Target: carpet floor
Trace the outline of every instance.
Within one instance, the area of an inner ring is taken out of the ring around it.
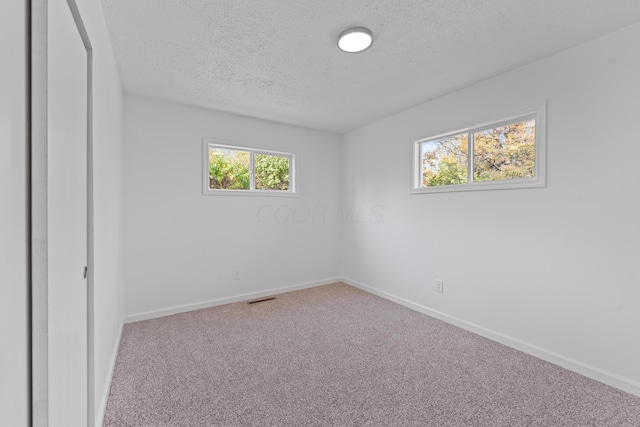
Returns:
[[[105,426],[463,426],[640,426],[640,398],[611,387],[347,285],[341,283],[278,295],[275,299],[254,304],[236,303],[125,325],[105,416]]]

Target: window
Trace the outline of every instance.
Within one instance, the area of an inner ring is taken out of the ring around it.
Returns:
[[[295,173],[295,154],[213,143],[205,139],[203,144],[204,186],[204,194],[250,194],[273,195],[288,195],[295,194]]]
[[[411,193],[423,193],[499,189],[538,187],[545,187],[545,142],[544,107],[536,112],[490,124],[448,133],[434,137],[422,138],[414,142],[414,167]]]

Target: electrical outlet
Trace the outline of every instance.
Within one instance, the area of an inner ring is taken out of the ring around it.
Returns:
[[[233,280],[240,280],[240,269],[234,269],[233,272]]]
[[[444,290],[443,285],[443,280],[436,280],[435,283],[435,291],[439,293],[443,293]]]

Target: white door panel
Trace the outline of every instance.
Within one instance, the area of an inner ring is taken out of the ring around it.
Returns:
[[[49,427],[64,427],[85,426],[87,422],[87,285],[84,276],[84,268],[87,264],[87,121],[87,52],[68,5],[65,0],[50,0],[48,4],[48,89],[47,93],[48,133],[47,147],[48,151],[48,269],[49,387]]]

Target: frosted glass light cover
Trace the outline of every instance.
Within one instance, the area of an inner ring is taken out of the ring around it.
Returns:
[[[371,31],[365,28],[359,28],[350,28],[339,35],[338,46],[343,51],[351,53],[360,52],[370,47],[373,40]]]

